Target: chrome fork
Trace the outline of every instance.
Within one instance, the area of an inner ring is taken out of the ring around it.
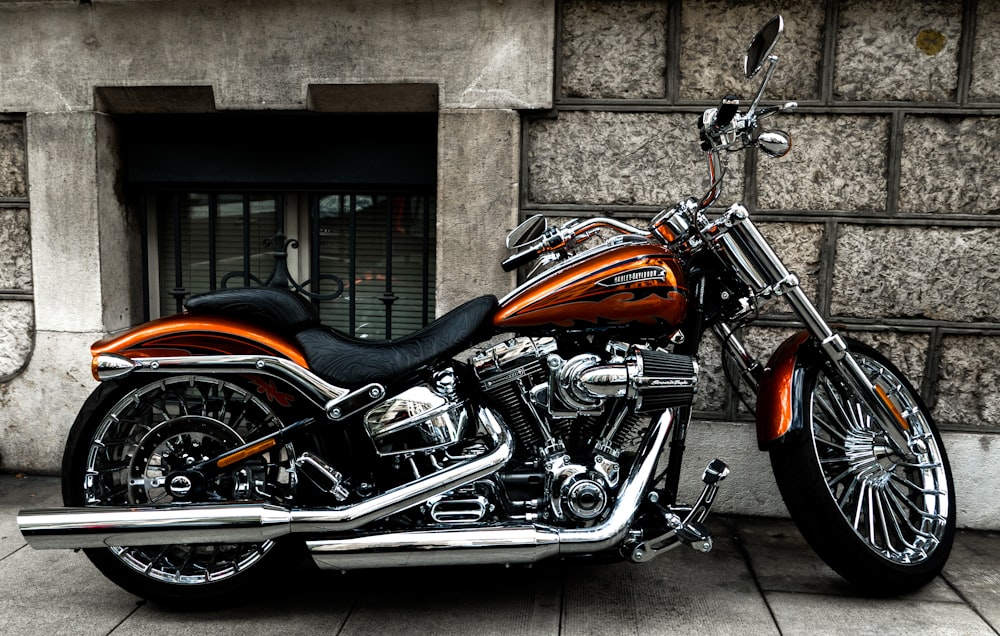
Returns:
[[[844,339],[832,330],[802,290],[797,277],[787,269],[751,220],[747,209],[739,203],[733,205],[717,220],[703,230],[704,236],[758,297],[783,296],[802,321],[805,328],[818,342],[837,374],[866,405],[899,454],[908,461],[914,461],[907,436],[900,428],[905,426],[851,354]],[[736,351],[736,361],[746,365],[749,357]]]

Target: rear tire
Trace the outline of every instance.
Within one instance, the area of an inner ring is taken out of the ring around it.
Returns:
[[[231,471],[199,483],[194,495],[179,496],[166,487],[169,475],[181,472],[190,461],[202,461],[286,425],[243,378],[227,379],[185,375],[102,383],[86,401],[71,430],[63,460],[63,500],[67,506],[126,506],[214,501],[265,501],[278,505],[290,505],[296,491],[295,452],[290,443],[276,447],[258,456],[235,465]],[[302,548],[294,541],[280,540],[249,544],[181,545],[85,549],[86,555],[105,576],[130,593],[161,603],[189,607],[221,600],[233,601],[238,593],[262,587],[254,586],[283,566],[296,563]]]
[[[851,339],[849,349],[874,384],[884,390],[908,424],[908,431],[899,426],[898,434],[907,439],[912,461],[906,461],[871,416],[869,410],[834,373],[818,354],[807,359],[802,394],[803,428],[788,434],[769,451],[773,469],[788,510],[808,543],[829,566],[864,593],[881,596],[903,594],[921,587],[940,573],[950,553],[955,534],[956,512],[953,481],[947,456],[939,433],[926,406],[900,371],[888,360],[869,346]]]

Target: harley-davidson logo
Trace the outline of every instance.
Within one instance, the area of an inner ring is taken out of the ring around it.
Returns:
[[[647,281],[666,281],[666,272],[662,267],[650,266],[638,269],[620,273],[597,282],[598,286],[611,287],[633,283]]]

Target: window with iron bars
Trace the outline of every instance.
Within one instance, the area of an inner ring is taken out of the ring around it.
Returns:
[[[139,195],[144,214],[148,271],[147,302],[149,318],[180,312],[185,298],[196,293],[226,287],[267,285],[286,259],[288,276],[317,307],[323,323],[358,338],[385,339],[399,337],[427,325],[434,318],[435,226],[435,199],[432,189],[294,190],[272,192],[192,188],[146,189]]]

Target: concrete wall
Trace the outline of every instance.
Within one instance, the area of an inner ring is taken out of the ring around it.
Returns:
[[[799,113],[778,117],[774,125],[792,133],[793,152],[779,161],[742,154],[731,156],[723,204],[744,200],[825,316],[894,358],[920,389],[944,431],[958,483],[959,524],[1000,528],[996,450],[1000,445],[1000,394],[995,361],[1000,354],[1000,164],[991,160],[1000,149],[1000,91],[997,87],[998,2],[958,3],[857,0],[817,2],[714,0],[684,0],[680,2],[567,0],[560,5],[555,110],[527,122],[523,212],[572,217],[596,210],[627,218],[647,218],[665,205],[706,190],[707,176],[697,142],[695,115],[730,91],[749,99],[758,84],[741,76],[742,50],[757,28],[777,12],[785,17],[787,31],[777,50],[781,60],[766,97],[800,102]],[[772,490],[766,457],[754,450],[752,430],[737,399],[725,384],[715,346],[709,346],[699,408],[707,433],[692,428],[691,476],[715,455],[730,461],[735,473],[722,500],[729,511],[784,513],[780,500]],[[746,334],[750,346],[763,357],[794,327],[784,306],[765,306],[765,325]]]
[[[141,321],[142,286],[138,219],[122,202],[115,113],[275,110],[439,111],[437,309],[439,314],[473,295],[508,292],[514,279],[499,271],[503,233],[518,222],[519,110],[551,107],[555,11],[552,2],[535,0],[434,2],[386,0],[329,3],[323,0],[244,1],[96,2],[43,1],[0,4],[0,115],[0,149],[0,469],[58,472],[65,436],[82,402],[95,385],[89,373],[89,344],[103,335]],[[470,265],[470,252],[482,259]]]

